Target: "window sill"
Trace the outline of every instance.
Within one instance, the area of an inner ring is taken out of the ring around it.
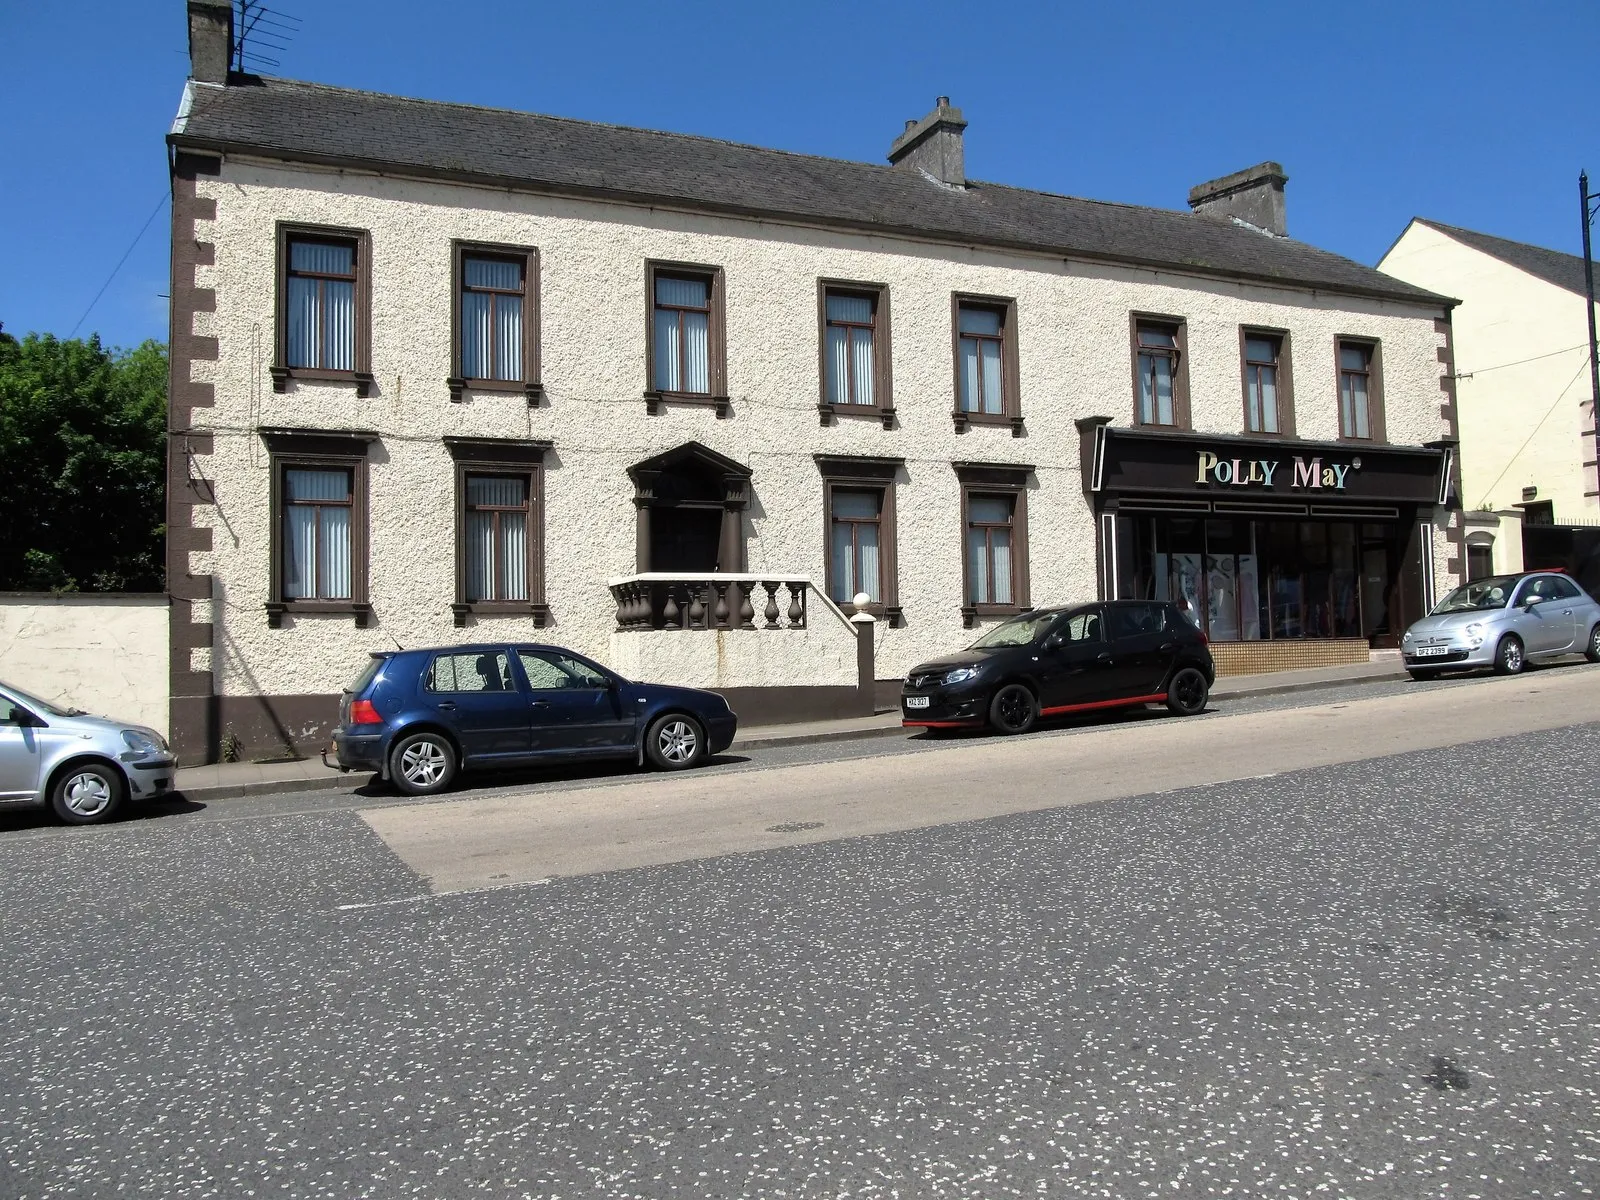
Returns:
[[[970,427],[977,426],[1010,427],[1013,437],[1022,437],[1025,431],[1024,420],[1020,414],[1011,414],[977,413],[957,410],[952,413],[954,429],[957,434],[963,433]]]
[[[463,393],[467,391],[514,394],[519,393],[525,396],[528,408],[539,407],[545,394],[542,383],[535,381],[475,380],[452,376],[445,381],[450,393],[451,403],[463,403]]]
[[[962,606],[961,611],[964,627],[969,629],[975,627],[979,618],[1000,617],[1012,617],[1029,610],[1027,606],[1015,604],[978,604]]]
[[[310,615],[353,616],[356,628],[367,628],[370,624],[373,609],[369,603],[343,600],[292,600],[286,601],[267,602],[264,606],[270,628],[281,628],[283,617],[287,615],[296,617]]]
[[[882,428],[889,431],[893,428],[897,411],[892,405],[886,406],[855,404],[835,404],[827,402],[822,402],[817,405],[821,425],[826,426],[840,417],[863,418],[881,422]]]
[[[375,384],[375,378],[370,372],[334,370],[273,365],[268,368],[273,382],[273,391],[278,394],[286,394],[288,381],[305,382],[324,382],[354,384],[358,398],[366,398]]]
[[[715,407],[717,419],[723,419],[731,416],[731,401],[729,397],[713,395],[705,393],[695,393],[648,390],[643,393],[646,404],[647,415],[658,415],[666,403]]]
[[[541,602],[516,601],[496,602],[458,602],[451,604],[455,627],[466,627],[468,615],[481,619],[500,617],[531,618],[535,628],[544,628],[548,626],[551,614],[549,605]]]

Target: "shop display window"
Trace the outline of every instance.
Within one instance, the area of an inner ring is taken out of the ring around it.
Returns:
[[[1309,638],[1357,638],[1383,630],[1383,600],[1388,584],[1386,543],[1394,537],[1390,526],[1332,521],[1212,520],[1162,516],[1121,519],[1123,571],[1118,585],[1121,596],[1175,602],[1214,642]]]

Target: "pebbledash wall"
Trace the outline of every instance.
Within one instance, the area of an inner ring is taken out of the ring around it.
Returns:
[[[1095,595],[1095,526],[1084,497],[1076,419],[1099,414],[1132,424],[1129,313],[1153,311],[1185,318],[1193,431],[1236,434],[1242,425],[1239,326],[1251,324],[1290,331],[1297,438],[1337,438],[1336,336],[1380,339],[1387,441],[1415,445],[1453,436],[1447,395],[1440,394],[1450,335],[1437,307],[714,216],[179,152],[175,173],[172,521],[174,739],[188,757],[206,755],[227,727],[261,753],[275,741],[305,746],[325,735],[338,691],[374,649],[488,639],[550,640],[607,660],[616,618],[606,579],[636,571],[632,463],[693,440],[752,468],[747,570],[825,578],[823,488],[813,453],[904,458],[897,480],[898,580],[904,627],[878,629],[876,676],[892,679],[918,660],[963,645],[960,486],[952,461],[1028,464],[1028,597],[1037,606]],[[269,459],[261,427],[370,430],[369,628],[346,616],[290,616],[269,628],[271,515]],[[461,630],[452,621],[456,566],[454,470],[443,436],[549,439],[544,488],[547,629],[526,618],[483,618]],[[284,395],[272,390],[277,222],[370,230],[372,390],[362,399],[351,385],[291,381]],[[530,409],[520,394],[468,393],[451,403],[451,239],[537,247],[543,404]],[[645,260],[701,262],[724,269],[729,416],[673,405],[645,414]],[[853,419],[818,425],[817,279],[886,283],[890,293],[895,428]],[[951,292],[1015,296],[1023,437],[1002,426],[952,430]],[[1440,588],[1459,573],[1459,517],[1439,508],[1434,570]]]

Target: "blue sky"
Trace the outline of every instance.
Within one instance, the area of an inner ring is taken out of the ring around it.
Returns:
[[[1578,253],[1581,245],[1575,177],[1583,165],[1600,177],[1592,50],[1600,40],[1600,5],[1590,0],[1549,0],[1510,10],[1502,3],[1058,3],[692,3],[557,4],[475,0],[270,0],[303,22],[274,73],[348,86],[694,133],[831,156],[880,161],[897,131],[946,93],[967,116],[966,157],[970,177],[1102,199],[1183,208],[1189,186],[1268,158],[1285,164],[1290,234],[1373,264],[1414,214]],[[45,4],[0,0],[0,319],[8,332],[70,332],[167,188],[164,138],[187,72],[184,0],[80,0]],[[78,332],[123,345],[166,334],[168,217],[164,206]]]

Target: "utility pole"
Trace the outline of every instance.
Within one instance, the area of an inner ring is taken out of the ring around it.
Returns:
[[[1582,214],[1582,231],[1586,292],[1586,311],[1588,326],[1592,408],[1591,413],[1591,427],[1593,431],[1597,474],[1597,490],[1600,490],[1600,359],[1597,354],[1594,275],[1591,247],[1591,227],[1596,211],[1596,204],[1600,197],[1590,193],[1586,171],[1581,171],[1579,179]]]

